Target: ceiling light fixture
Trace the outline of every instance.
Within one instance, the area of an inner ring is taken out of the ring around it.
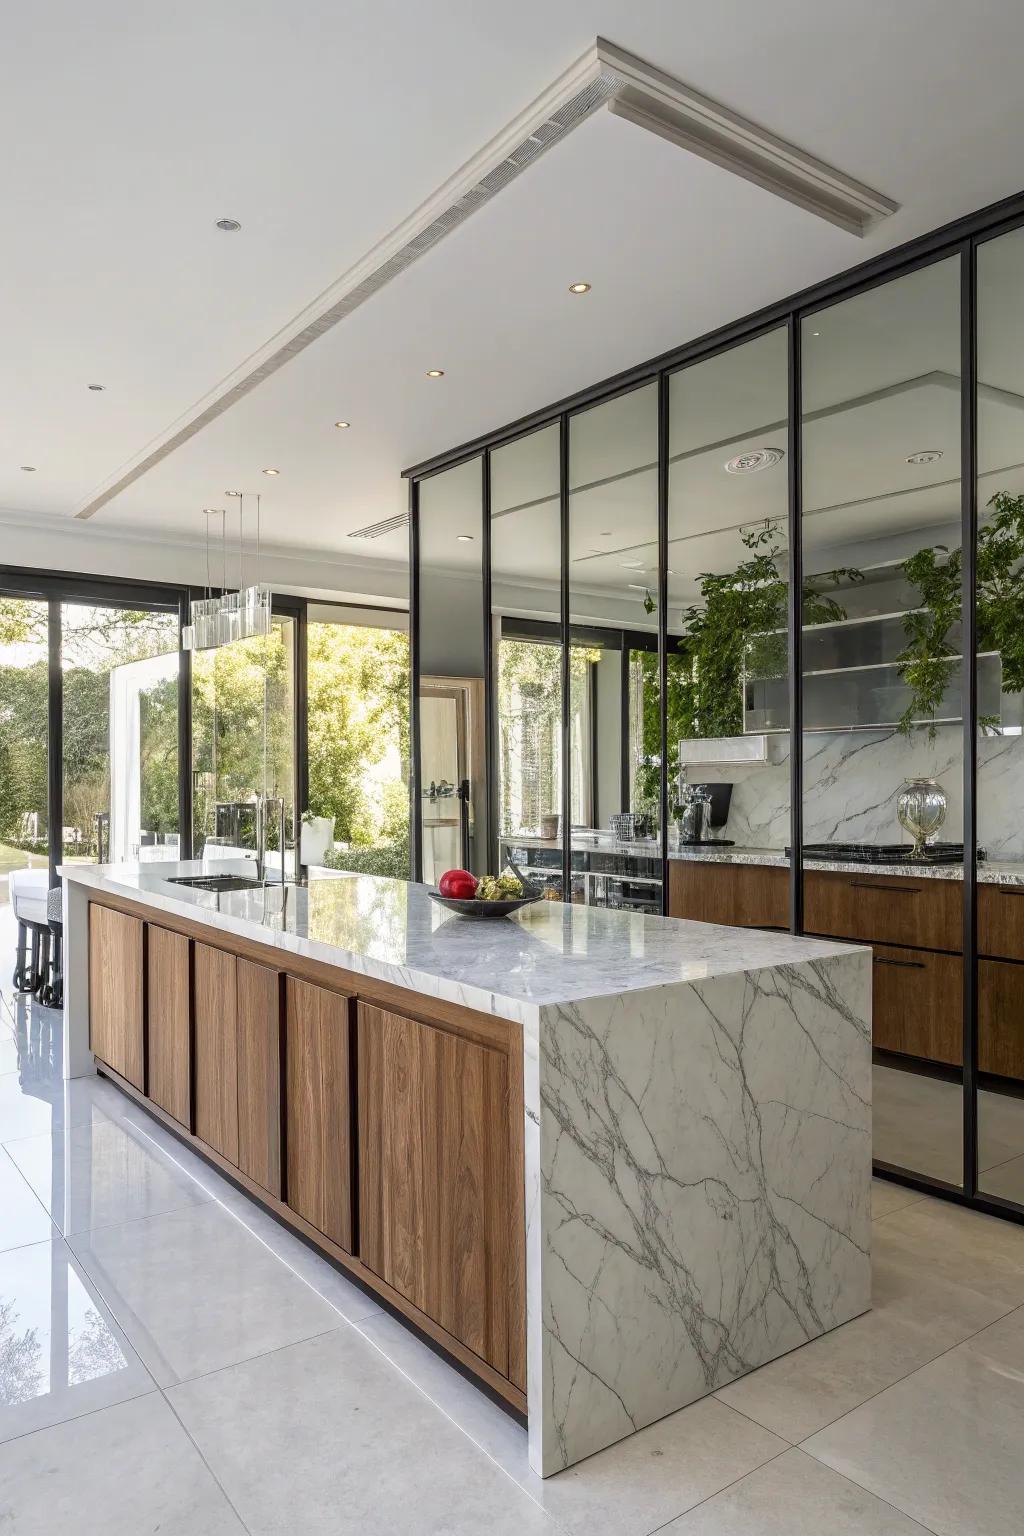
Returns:
[[[346,429],[350,428],[351,424],[349,421],[339,420],[334,423],[334,426],[339,429]]]
[[[92,383],[87,386],[88,389],[93,392],[101,392],[105,391],[106,387],[105,385],[97,383]]]
[[[748,451],[735,456],[725,463],[724,468],[729,474],[746,474],[753,473],[776,466],[784,458],[784,450],[774,447],[765,447]]]
[[[569,285],[569,292],[576,295],[581,295],[591,291],[591,283],[581,281],[575,282]]]
[[[226,232],[238,232],[242,227],[239,221],[231,218],[221,218],[216,221],[216,227],[220,230]]]
[[[815,338],[819,338],[821,334],[820,331],[814,331],[810,334]]]
[[[456,536],[458,541],[463,542],[473,542],[473,535],[461,534]]]
[[[261,471],[266,475],[271,476],[276,476],[280,474],[280,470],[276,468],[271,467],[269,468],[265,468]]]
[[[26,464],[20,466],[21,470],[25,472],[36,472],[36,466]]]
[[[444,376],[444,370],[438,369],[427,369],[427,377],[432,378],[439,378]]]
[[[237,490],[228,490],[223,493],[228,497],[235,498],[240,498],[243,493]]]
[[[909,455],[906,460],[908,465],[917,466],[927,465],[938,461],[943,455],[941,450],[922,450]]]

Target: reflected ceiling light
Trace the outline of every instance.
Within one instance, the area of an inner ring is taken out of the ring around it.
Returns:
[[[784,457],[784,450],[776,447],[765,447],[748,451],[735,456],[725,463],[724,468],[729,474],[745,474],[754,473],[777,465]]]
[[[229,497],[236,498],[240,498],[243,493],[237,490],[228,490],[223,493]]]
[[[815,338],[819,338],[821,334],[819,330],[811,332],[811,336]]]
[[[588,282],[580,281],[569,285],[569,292],[576,295],[581,295],[591,291],[591,284]]]
[[[455,537],[457,537],[457,541],[464,542],[473,542],[473,535],[460,534]]]
[[[426,376],[430,378],[439,378],[444,376],[444,370],[438,369],[428,369]]]
[[[25,472],[36,472],[36,466],[26,464],[20,466],[21,470]]]
[[[334,423],[334,426],[339,429],[346,429],[350,428],[351,424],[349,421],[343,420],[339,420]]]
[[[265,468],[261,471],[266,475],[271,476],[276,476],[280,474],[280,470],[276,468]]]
[[[943,455],[941,450],[922,450],[909,455],[906,460],[908,465],[917,466],[925,465],[933,463],[939,460]]]
[[[620,563],[622,568],[637,571],[644,571],[646,568],[642,561],[625,561]]]
[[[216,227],[222,231],[227,232],[238,232],[242,227],[239,221],[231,218],[221,218],[216,221]]]
[[[105,385],[97,383],[92,383],[87,386],[88,390],[94,392],[101,392],[105,391],[106,387]]]

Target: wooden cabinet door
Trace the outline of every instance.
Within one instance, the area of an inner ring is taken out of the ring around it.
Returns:
[[[238,1165],[239,1149],[237,1087],[237,1029],[236,962],[233,956],[198,942],[194,945],[194,966],[195,1134],[234,1165]]]
[[[509,1299],[513,1285],[509,1239],[510,1169],[508,1057],[502,1052],[385,1010],[359,1005],[358,1021],[360,1257],[385,1281],[501,1373],[509,1373]]]
[[[143,960],[143,924],[140,919],[91,902],[89,908],[89,1010],[90,1048],[97,1057],[142,1092],[145,1087]]]
[[[671,860],[669,866],[669,916],[722,925],[785,929],[789,923],[788,869],[769,866],[716,864],[682,858]]]
[[[190,992],[190,945],[187,937],[152,924],[147,924],[147,1032],[148,1054],[147,1092],[149,1097],[187,1129],[191,1129]]]
[[[1024,966],[996,960],[980,959],[978,975],[978,1038],[979,1066],[982,1071],[1024,1081]]]
[[[873,985],[873,1043],[875,1047],[949,1065],[961,1065],[963,1038],[963,974],[960,956],[884,945],[874,946]]]
[[[352,1158],[349,1025],[349,998],[289,976],[286,985],[286,1095],[287,1203],[294,1211],[348,1252],[352,1250]]]
[[[978,887],[978,948],[980,954],[1010,960],[1024,961],[1024,887],[983,884]]]
[[[238,958],[236,962],[237,1052],[237,1167],[279,1199],[282,1194],[281,1043],[280,974],[271,968]]]
[[[866,870],[862,875],[804,870],[804,926],[806,933],[865,941],[956,952],[962,949],[962,883],[934,878],[916,879],[908,875],[885,876]]]

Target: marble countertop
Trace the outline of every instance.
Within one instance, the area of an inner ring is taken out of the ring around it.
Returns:
[[[224,872],[228,865],[179,864],[65,865],[60,872],[69,884],[118,895],[278,949],[521,1022],[535,1022],[540,1009],[590,998],[615,997],[656,987],[793,964],[854,952],[859,946],[555,902],[538,902],[511,919],[469,921],[452,915],[429,899],[425,885],[362,875],[312,877],[307,887],[271,885],[249,891],[213,893],[168,883],[168,875]]]
[[[814,871],[895,876],[953,881],[963,880],[962,865],[878,864],[838,860],[806,859],[804,865],[805,873]],[[742,864],[789,868],[789,855],[778,849],[704,846],[700,847],[669,849],[669,859],[696,862]],[[979,884],[1024,885],[1024,863],[1000,861],[983,861],[978,867]]]

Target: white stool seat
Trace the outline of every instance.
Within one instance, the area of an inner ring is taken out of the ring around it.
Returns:
[[[47,869],[23,869],[11,871],[8,877],[10,904],[17,922],[30,922],[45,925],[48,921],[47,901],[49,888],[49,875]]]

